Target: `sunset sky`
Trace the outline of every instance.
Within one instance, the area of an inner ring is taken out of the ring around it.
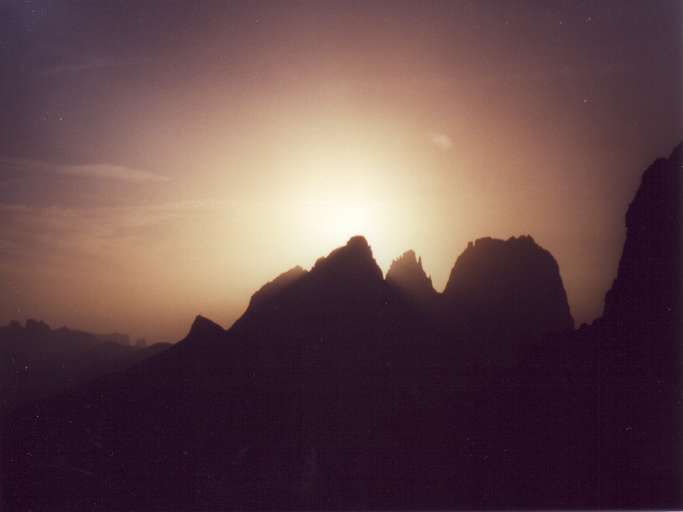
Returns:
[[[530,234],[557,259],[577,324],[595,319],[616,271],[624,236],[624,215],[644,169],[658,156],[667,156],[683,136],[681,2],[569,1],[412,1],[75,2],[25,0],[0,3],[0,323],[29,317],[97,332],[122,331],[154,341],[177,341],[199,312],[227,327],[244,309],[252,292],[293,265],[307,267],[355,234],[365,234],[383,271],[403,251],[414,248],[440,292],[457,257],[472,239]]]

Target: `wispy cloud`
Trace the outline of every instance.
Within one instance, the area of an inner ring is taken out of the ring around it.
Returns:
[[[452,140],[448,134],[441,132],[431,132],[429,135],[429,139],[432,145],[441,150],[446,151],[450,150],[453,146]]]
[[[58,175],[94,179],[116,180],[134,183],[161,182],[171,181],[169,177],[144,170],[106,163],[95,163],[71,165],[53,164],[47,162],[34,160],[6,158],[0,158],[0,172],[3,168],[18,174],[43,174],[47,176]]]
[[[0,225],[0,263],[10,261],[17,264],[28,258],[49,260],[54,257],[89,258],[96,257],[107,258],[109,254],[119,253],[132,247],[142,248],[142,241],[153,246],[163,238],[174,239],[164,227],[200,222],[213,218],[222,217],[229,203],[215,200],[185,200],[136,206],[69,208],[57,207],[37,207],[21,204],[0,205],[0,217],[3,221]]]
[[[65,175],[91,178],[119,180],[137,183],[150,182],[165,182],[170,181],[169,177],[142,170],[122,166],[107,164],[88,164],[84,165],[62,166],[58,172]]]

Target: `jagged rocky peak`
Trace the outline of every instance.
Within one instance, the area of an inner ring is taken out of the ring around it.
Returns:
[[[347,279],[352,282],[369,280],[373,282],[382,281],[383,278],[381,269],[377,264],[373,256],[371,248],[366,239],[362,236],[352,236],[345,246],[335,249],[326,257],[319,258],[312,269],[310,274],[326,274],[335,273],[339,279]]]
[[[281,274],[274,279],[263,286],[256,292],[255,292],[250,301],[250,307],[256,305],[261,304],[269,300],[308,273],[301,266],[296,266]]]
[[[535,241],[531,235],[521,235],[517,237],[513,236],[505,240],[497,239],[490,237],[483,237],[473,241],[468,242],[467,250],[471,249],[483,251],[491,248],[500,247],[504,244],[509,244],[509,246],[524,247],[538,247]]]
[[[626,237],[616,278],[605,299],[604,318],[611,322],[620,324],[630,329],[634,327],[645,328],[651,325],[666,323],[673,326],[680,314],[681,265],[681,196],[683,192],[681,184],[683,142],[677,146],[669,157],[657,159],[643,174],[639,188],[626,213]]]
[[[327,329],[331,332],[349,322],[357,322],[360,317],[376,315],[384,301],[386,287],[381,270],[374,259],[370,246],[362,236],[354,236],[344,246],[336,248],[326,256],[318,259],[309,272],[297,267],[283,274],[254,294],[247,310],[235,323],[232,329],[236,332],[258,332],[257,336],[262,337],[267,333],[273,336],[282,336],[285,331],[293,328],[299,333],[313,329]],[[322,318],[330,321],[321,322]]]
[[[531,236],[520,236],[503,240],[486,237],[469,243],[466,249],[458,258],[452,270],[443,294],[445,302],[449,304],[448,312],[475,329],[484,326],[488,329],[511,333],[559,331],[573,328],[573,320],[571,316],[565,291],[556,260],[548,251],[537,245]]]
[[[386,276],[386,281],[390,284],[396,286],[414,298],[423,299],[428,299],[437,295],[433,287],[431,277],[427,276],[423,268],[421,258],[418,258],[413,250],[408,250],[393,261]]]

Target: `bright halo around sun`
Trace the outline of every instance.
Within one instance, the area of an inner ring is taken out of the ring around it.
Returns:
[[[379,243],[382,229],[383,218],[381,205],[376,202],[340,199],[330,199],[318,201],[306,201],[304,208],[304,215],[312,243],[319,244],[331,248],[345,244],[352,236],[361,235],[366,237],[370,243]]]
[[[336,146],[323,146],[317,151],[308,151],[292,157],[292,166],[299,170],[301,178],[291,192],[291,201],[300,213],[293,227],[300,232],[306,246],[301,248],[307,253],[319,257],[338,247],[345,245],[349,238],[360,235],[365,237],[372,249],[374,257],[381,266],[395,257],[397,249],[392,242],[395,231],[400,229],[403,235],[405,224],[400,221],[400,210],[397,206],[397,185],[400,181],[396,172],[400,168],[376,152],[350,149],[352,145],[342,145],[343,150]]]

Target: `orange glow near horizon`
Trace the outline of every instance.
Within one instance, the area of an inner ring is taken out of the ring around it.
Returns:
[[[59,2],[41,11],[17,1],[8,31],[7,63],[0,58],[0,70],[19,81],[0,90],[8,106],[0,120],[8,136],[0,140],[0,324],[31,317],[96,332],[121,331],[153,341],[178,341],[199,313],[227,327],[245,310],[252,292],[296,264],[306,268],[355,235],[365,236],[385,274],[392,260],[411,248],[421,257],[437,291],[442,291],[455,261],[470,241],[485,236],[500,238],[529,234],[557,259],[576,324],[597,318],[616,271],[624,238],[624,214],[645,168],[658,156],[667,155],[681,135],[680,82],[671,77],[671,54],[663,36],[681,39],[674,8],[660,11],[631,4],[617,8],[607,5],[530,7],[514,2],[217,2],[190,9],[181,4],[132,3],[100,10]],[[659,37],[650,45],[623,35],[641,31],[644,14]],[[643,75],[657,91],[623,85],[641,83]]]
[[[567,263],[581,247],[567,245],[556,231],[563,208],[549,200],[524,210],[517,205],[536,200],[533,189],[522,187],[512,190],[504,180],[488,180],[490,166],[503,165],[525,183],[532,183],[528,153],[515,151],[512,142],[501,143],[496,155],[511,155],[499,164],[486,156],[486,149],[471,136],[466,145],[454,148],[446,135],[437,137],[425,127],[407,125],[389,128],[372,116],[354,121],[332,117],[297,117],[292,113],[268,114],[279,131],[260,132],[257,126],[245,135],[253,142],[235,146],[230,161],[220,157],[218,147],[208,150],[194,161],[195,174],[148,182],[166,193],[133,207],[104,207],[14,211],[18,223],[37,224],[36,230],[60,235],[58,248],[33,275],[24,274],[18,266],[9,269],[17,290],[30,286],[39,301],[23,312],[21,296],[14,317],[37,316],[55,325],[68,324],[91,330],[122,330],[153,339],[180,340],[195,314],[201,313],[228,327],[244,310],[251,294],[266,282],[297,264],[306,268],[355,235],[365,236],[381,269],[386,273],[392,260],[410,248],[417,252],[438,291],[442,291],[454,262],[469,241],[483,236],[506,237],[530,233],[557,257],[571,300],[576,282],[595,282],[595,275],[575,276]],[[177,199],[190,195],[201,197],[194,200]],[[593,289],[597,304],[601,292]],[[544,217],[533,213],[544,208]],[[138,188],[150,186],[144,180]]]

